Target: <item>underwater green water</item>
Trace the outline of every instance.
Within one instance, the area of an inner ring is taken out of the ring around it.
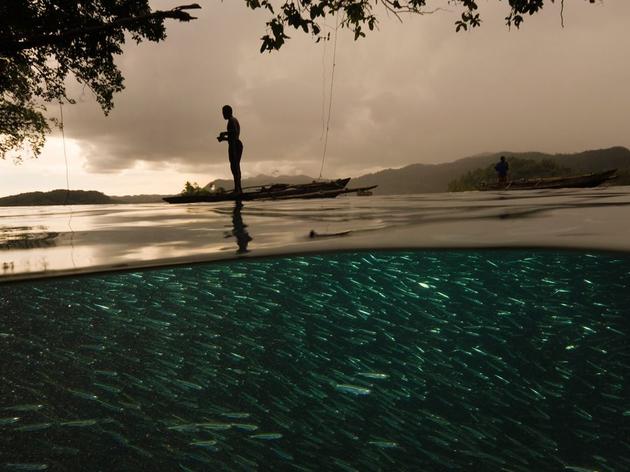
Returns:
[[[517,250],[513,251],[438,251],[347,253],[214,264],[54,280],[0,286],[0,463],[8,470],[299,470],[542,471],[569,470],[630,471],[630,344],[630,256],[616,254]]]

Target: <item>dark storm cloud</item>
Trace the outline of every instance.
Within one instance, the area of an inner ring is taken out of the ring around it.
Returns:
[[[454,12],[406,19],[404,25],[384,17],[379,31],[356,43],[347,32],[339,35],[333,104],[326,167],[330,173],[355,172],[368,168],[398,166],[415,162],[443,162],[479,152],[505,149],[564,152],[616,145],[630,145],[627,124],[630,120],[630,67],[627,60],[630,38],[625,23],[630,14],[630,2],[610,0],[602,6],[578,2],[565,6],[566,28],[561,29],[556,5],[548,6],[544,14],[527,19],[521,30],[509,32],[502,23],[506,5],[494,1],[483,5],[484,25],[470,34],[453,33]],[[264,16],[246,9],[243,1],[205,3],[197,21],[189,24],[169,24],[167,41],[159,44],[130,45],[118,63],[126,76],[126,90],[117,96],[111,116],[105,119],[88,92],[75,90],[81,104],[66,109],[66,134],[79,141],[91,172],[115,172],[141,162],[152,167],[176,163],[182,171],[215,169],[226,161],[225,147],[214,138],[225,125],[219,110],[224,103],[232,104],[243,128],[245,173],[274,167],[317,174],[322,154],[322,106],[327,111],[328,103],[321,95],[329,92],[332,45],[317,45],[297,32],[279,53],[259,55],[259,37],[264,33]]]

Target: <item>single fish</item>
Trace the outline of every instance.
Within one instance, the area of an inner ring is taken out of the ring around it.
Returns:
[[[5,425],[16,423],[21,418],[17,417],[6,417],[4,418],[0,418],[0,426]]]
[[[80,398],[82,398],[88,400],[97,400],[98,396],[88,392],[85,392],[72,389],[68,389],[69,392],[74,395]]]
[[[197,424],[191,423],[193,424],[187,424],[171,426],[167,428],[167,429],[179,432],[196,432],[200,429],[199,428]]]
[[[369,441],[368,443],[377,447],[382,448],[395,448],[399,447],[398,443],[391,441]]]
[[[222,416],[233,419],[241,419],[248,418],[250,417],[250,413],[244,412],[224,412],[226,413],[221,413],[221,417]]]
[[[359,372],[357,375],[372,379],[385,379],[389,378],[389,375],[387,374],[375,372]]]
[[[335,387],[339,392],[348,393],[353,395],[360,396],[371,394],[371,390],[368,388],[358,386],[349,384],[336,384]]]
[[[218,442],[215,440],[205,440],[201,441],[194,441],[189,444],[196,447],[201,447],[214,449],[216,449],[211,446],[215,446]]]
[[[5,463],[5,467],[12,470],[33,471],[37,471],[44,470],[48,469],[48,464],[24,463]]]
[[[14,428],[15,431],[28,432],[41,430],[49,428],[53,424],[51,423],[39,423],[35,424],[25,425]]]
[[[598,469],[586,468],[578,466],[575,466],[565,465],[564,468],[565,471],[576,472],[600,472]]]
[[[254,431],[258,429],[258,426],[253,424],[235,423],[231,425],[236,429],[247,431]]]
[[[21,405],[16,405],[2,408],[2,410],[9,411],[17,411],[22,412],[33,411],[37,411],[43,408],[45,406],[41,404],[19,404]]]
[[[280,439],[284,436],[280,433],[259,433],[261,434],[250,435],[249,437],[253,439],[268,440],[273,440]]]
[[[205,423],[197,423],[196,426],[203,429],[216,430],[226,430],[231,428],[233,424],[229,423],[209,422]]]
[[[60,426],[79,427],[93,426],[93,425],[97,424],[98,421],[93,419],[89,419],[87,420],[75,420],[67,421],[59,423]]]

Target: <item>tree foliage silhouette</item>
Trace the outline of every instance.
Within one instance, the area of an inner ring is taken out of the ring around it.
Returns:
[[[266,9],[272,17],[266,23],[268,31],[262,38],[261,52],[278,50],[289,37],[286,33],[287,26],[313,35],[317,41],[328,36],[321,26],[326,17],[340,15],[340,26],[353,31],[355,39],[365,36],[366,32],[374,30],[378,23],[377,10],[379,6],[390,14],[401,20],[404,14],[429,14],[439,10],[437,0],[285,0],[279,7],[273,6],[280,2],[269,0],[244,0],[250,9]],[[523,22],[526,15],[532,15],[542,10],[545,0],[507,0],[508,10],[505,20],[508,27],[514,26],[518,28]],[[460,10],[461,14],[455,23],[456,31],[465,30],[479,26],[482,20],[479,11],[479,0],[448,0],[448,4]],[[562,11],[564,10],[564,0],[557,0],[561,5]],[[596,0],[584,0],[594,4]],[[556,0],[549,0],[554,4]]]
[[[180,6],[166,11],[151,11],[147,0],[37,0],[11,0],[0,2],[0,157],[4,159],[11,152],[18,161],[21,151],[31,151],[36,157],[40,152],[50,127],[43,113],[46,103],[63,102],[74,103],[66,93],[66,78],[71,76],[92,90],[103,111],[107,114],[113,107],[113,95],[123,89],[123,77],[113,58],[121,53],[127,35],[138,43],[145,40],[157,42],[166,38],[164,21],[169,18],[184,21],[195,19],[186,10],[201,8],[196,4]]]
[[[66,81],[69,76],[91,89],[105,114],[113,108],[113,95],[123,89],[123,77],[113,60],[121,52],[127,36],[138,43],[146,40],[157,42],[166,38],[164,20],[192,21],[188,10],[200,8],[198,4],[185,5],[164,11],[152,11],[147,0],[9,0],[0,2],[0,159],[12,155],[19,161],[21,152],[30,152],[36,156],[40,153],[50,127],[44,115],[46,103],[58,102],[75,103],[66,93]],[[270,16],[266,23],[267,33],[262,37],[261,52],[279,50],[289,37],[285,30],[292,28],[311,35],[318,41],[328,36],[321,26],[325,19],[334,16],[340,19],[339,27],[351,30],[356,40],[377,27],[379,15],[386,12],[400,19],[406,14],[427,14],[436,10],[437,0],[244,0],[246,8],[266,10]],[[507,0],[506,25],[519,27],[527,15],[535,14],[543,8],[544,0]],[[448,4],[461,10],[461,15],[455,23],[456,31],[465,30],[481,25],[478,0],[448,0]],[[592,3],[596,0],[583,0]]]

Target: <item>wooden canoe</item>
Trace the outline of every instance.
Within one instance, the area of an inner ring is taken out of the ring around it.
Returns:
[[[529,179],[521,179],[510,181],[505,184],[491,183],[482,183],[478,190],[526,190],[543,189],[566,188],[584,188],[595,187],[608,180],[615,178],[617,169],[613,169],[602,172],[562,177],[535,178]]]
[[[320,182],[315,181],[307,184],[298,184],[294,185],[286,184],[275,184],[266,186],[250,187],[257,190],[247,191],[241,194],[237,194],[233,192],[190,195],[180,195],[163,198],[166,202],[174,204],[183,203],[238,201],[269,199],[306,198],[332,198],[342,193],[347,193],[346,186],[350,180],[349,178]]]

